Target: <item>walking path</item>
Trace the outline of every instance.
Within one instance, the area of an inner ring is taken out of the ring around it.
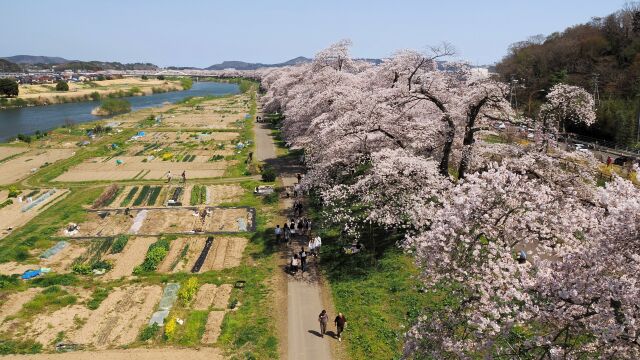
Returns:
[[[291,360],[319,360],[332,359],[329,341],[336,341],[330,336],[321,337],[317,317],[323,307],[316,263],[314,259],[309,260],[309,271],[302,275],[298,274],[296,278],[288,275],[287,288],[287,358]],[[292,170],[291,164],[277,164],[274,142],[267,124],[256,124],[255,129],[256,151],[256,160],[271,164],[277,168],[283,184],[287,186],[296,182],[295,173],[285,173]],[[287,247],[283,255],[290,259],[294,251],[299,252],[302,245],[308,251],[307,244],[309,240],[305,237],[301,237],[296,241],[292,241],[292,245]],[[284,199],[282,205],[288,216],[292,207],[292,199]]]

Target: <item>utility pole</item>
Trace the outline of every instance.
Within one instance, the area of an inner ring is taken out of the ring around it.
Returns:
[[[593,92],[594,104],[595,109],[593,110],[597,109],[600,104],[599,89],[599,76],[601,76],[597,73],[593,73],[593,82],[594,88]]]

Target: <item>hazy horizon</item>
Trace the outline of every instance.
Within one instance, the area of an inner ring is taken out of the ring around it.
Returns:
[[[561,2],[546,0],[513,3],[499,0],[488,0],[482,3],[466,0],[446,4],[434,1],[397,1],[390,5],[380,1],[353,1],[345,4],[335,0],[303,4],[291,1],[253,2],[249,5],[236,3],[211,3],[198,0],[177,3],[147,0],[132,2],[117,0],[106,3],[88,3],[77,0],[49,1],[27,1],[4,3],[5,25],[14,35],[0,38],[0,56],[28,55],[60,57],[71,60],[91,61],[148,62],[164,67],[171,66],[207,67],[213,64],[231,60],[272,64],[283,62],[299,56],[311,57],[318,51],[336,41],[346,38],[353,40],[352,56],[360,58],[385,58],[400,49],[426,50],[429,46],[444,42],[451,43],[457,50],[456,58],[480,65],[489,65],[498,61],[506,54],[509,45],[537,34],[546,35],[589,20],[595,16],[604,16],[621,8],[625,1],[589,1],[569,0]]]

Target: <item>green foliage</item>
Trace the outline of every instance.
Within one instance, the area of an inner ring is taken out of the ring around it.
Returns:
[[[14,276],[4,275],[0,274],[0,289],[5,290],[16,287],[20,284],[20,280],[18,276]]]
[[[135,206],[140,206],[145,200],[148,195],[150,190],[150,186],[148,185],[144,185],[141,190],[138,196],[132,205]]]
[[[61,80],[56,83],[56,88],[55,86],[56,91],[65,92],[69,90],[69,86],[67,82],[62,80]]]
[[[279,198],[279,194],[275,192],[263,196],[263,200],[262,198],[264,204],[274,204],[278,202]]]
[[[72,267],[72,271],[76,274],[83,275],[90,275],[92,272],[92,268],[89,264],[85,264],[79,263],[78,264],[74,264]]]
[[[7,78],[0,78],[0,96],[14,97],[18,96],[19,92],[19,87],[17,81]]]
[[[155,323],[151,325],[148,325],[141,331],[140,338],[141,341],[145,341],[149,340],[153,338],[157,335],[160,328],[160,326],[156,323]]]
[[[163,75],[158,75],[157,78],[159,80],[165,80],[165,76]]]
[[[168,253],[170,246],[169,240],[165,238],[161,238],[150,246],[146,255],[143,263],[134,269],[134,274],[139,274],[143,272],[151,272],[156,270],[158,266],[164,259]]]
[[[111,115],[130,112],[131,110],[131,104],[125,99],[108,98],[103,100],[100,106],[100,110],[101,114],[106,115]]]
[[[131,201],[137,192],[138,191],[138,187],[136,186],[134,186],[129,192],[125,198],[122,201],[120,205],[120,207],[124,207],[128,206]]]
[[[12,199],[8,199],[4,201],[5,202],[0,203],[0,209],[4,208],[5,207],[13,204],[13,200]]]
[[[190,205],[195,206],[193,205],[197,205],[204,204],[206,201],[206,186],[202,185],[194,185],[191,192]]]
[[[0,355],[21,354],[36,354],[42,352],[43,345],[33,340],[23,340],[25,341],[10,339],[4,339],[0,338]]]
[[[197,292],[199,287],[198,280],[196,277],[190,277],[187,281],[183,283],[178,293],[178,298],[182,301],[185,306],[191,302],[195,296]]]
[[[175,336],[177,321],[176,323],[176,318],[173,316],[169,318],[169,319],[165,325],[165,336],[168,341],[170,341],[174,339],[174,334]]]
[[[28,144],[32,142],[32,137],[28,135],[22,134],[18,134],[16,137],[17,140],[20,141],[24,142]]]
[[[215,155],[213,156],[208,160],[211,162],[219,161],[224,159],[224,157],[225,156],[217,154],[219,155]]]
[[[27,318],[27,319],[45,311],[47,312],[51,312],[75,303],[77,298],[59,286],[55,285],[46,288],[32,299],[23,305],[22,309],[16,314],[16,317],[21,318]]]
[[[70,286],[78,284],[79,280],[75,275],[71,274],[55,274],[49,273],[34,279],[30,281],[30,285],[34,287],[48,287],[56,285],[65,286]]]
[[[162,187],[158,186],[154,187],[153,187],[150,193],[149,198],[147,202],[147,205],[151,206],[155,205],[155,204],[160,193],[162,189]]]
[[[191,89],[191,88],[193,84],[193,80],[190,78],[180,78],[180,82],[183,89],[184,90],[186,90]]]
[[[15,186],[11,186],[10,185],[9,190],[8,198],[15,198],[23,192]]]
[[[111,247],[111,253],[113,254],[122,252],[122,251],[126,245],[129,239],[128,236],[124,235],[121,235],[117,236],[113,243]]]
[[[261,173],[261,177],[263,182],[274,182],[277,176],[275,169],[269,166],[265,166],[264,168],[263,166]]]
[[[105,288],[98,288],[96,289],[95,289],[90,300],[86,304],[88,309],[92,310],[96,310],[99,306],[103,300],[107,298],[109,294],[109,290]]]
[[[142,75],[141,78],[143,80],[148,80],[148,76],[146,75]]]

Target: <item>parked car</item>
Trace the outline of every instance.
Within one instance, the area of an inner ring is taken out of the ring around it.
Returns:
[[[626,162],[631,161],[632,161],[632,159],[626,156],[619,156],[621,157],[617,157],[613,162],[615,165],[624,166]]]

